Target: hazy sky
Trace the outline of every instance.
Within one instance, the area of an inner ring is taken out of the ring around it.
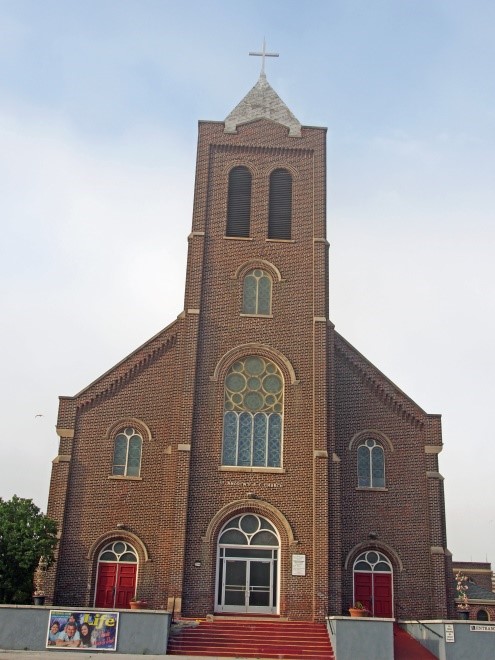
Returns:
[[[51,465],[58,447],[55,425],[59,395],[74,395],[174,319],[182,311],[187,237],[190,229],[198,119],[222,120],[258,80],[260,61],[247,55],[266,39],[268,48],[281,54],[266,64],[268,80],[303,125],[328,125],[328,237],[330,241],[330,308],[337,330],[427,411],[442,414],[444,444],[439,467],[445,479],[449,547],[457,560],[495,561],[494,458],[495,431],[490,416],[495,401],[495,308],[493,290],[495,282],[495,3],[491,0],[374,0],[276,1],[58,0],[0,0],[0,280],[2,308],[1,334],[4,351],[0,401],[3,430],[0,497],[30,497],[45,510]]]

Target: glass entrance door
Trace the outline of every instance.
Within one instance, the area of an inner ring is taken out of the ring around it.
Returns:
[[[244,513],[236,516],[225,523],[219,535],[218,546],[215,612],[260,613],[276,614],[278,610],[278,570],[280,541],[277,533],[271,522],[254,513]]]
[[[225,576],[222,586],[221,611],[261,613],[271,613],[275,610],[273,606],[274,600],[273,595],[274,583],[273,574],[274,564],[272,560],[249,559],[228,559],[223,560],[224,566],[222,572]]]

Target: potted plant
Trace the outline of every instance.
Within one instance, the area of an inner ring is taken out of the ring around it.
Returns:
[[[33,580],[34,586],[33,597],[33,601],[35,605],[44,605],[45,600],[45,596],[44,585],[46,574],[46,570],[48,566],[47,560],[42,556],[39,560],[38,565],[34,571]]]
[[[467,582],[468,580],[466,576],[460,572],[458,572],[455,577],[456,580],[457,604],[458,615],[460,619],[469,619],[469,605],[467,592],[468,588]]]
[[[133,609],[146,609],[148,605],[147,606],[147,601],[143,599],[139,599],[136,595],[130,599],[130,608]]]
[[[358,601],[356,601],[353,606],[349,608],[349,612],[351,617],[364,617],[368,615],[369,613],[367,609],[365,607],[362,602]]]

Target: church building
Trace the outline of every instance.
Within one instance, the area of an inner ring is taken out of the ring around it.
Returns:
[[[336,331],[330,319],[328,251],[326,232],[326,128],[302,125],[268,83],[263,68],[258,82],[223,121],[200,121],[192,225],[189,236],[184,305],[176,320],[74,396],[61,396],[57,427],[61,445],[52,467],[48,514],[59,523],[60,540],[52,573],[52,602],[59,606],[127,608],[132,597],[146,599],[149,607],[172,609],[175,616],[196,617],[222,613],[269,615],[311,621],[345,613],[358,600],[376,617],[443,618],[452,616],[452,566],[447,548],[443,481],[437,462],[442,446],[440,416],[426,413]]]

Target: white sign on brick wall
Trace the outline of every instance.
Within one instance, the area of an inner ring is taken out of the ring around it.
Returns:
[[[292,576],[306,576],[306,556],[301,554],[293,554],[292,557]]]

